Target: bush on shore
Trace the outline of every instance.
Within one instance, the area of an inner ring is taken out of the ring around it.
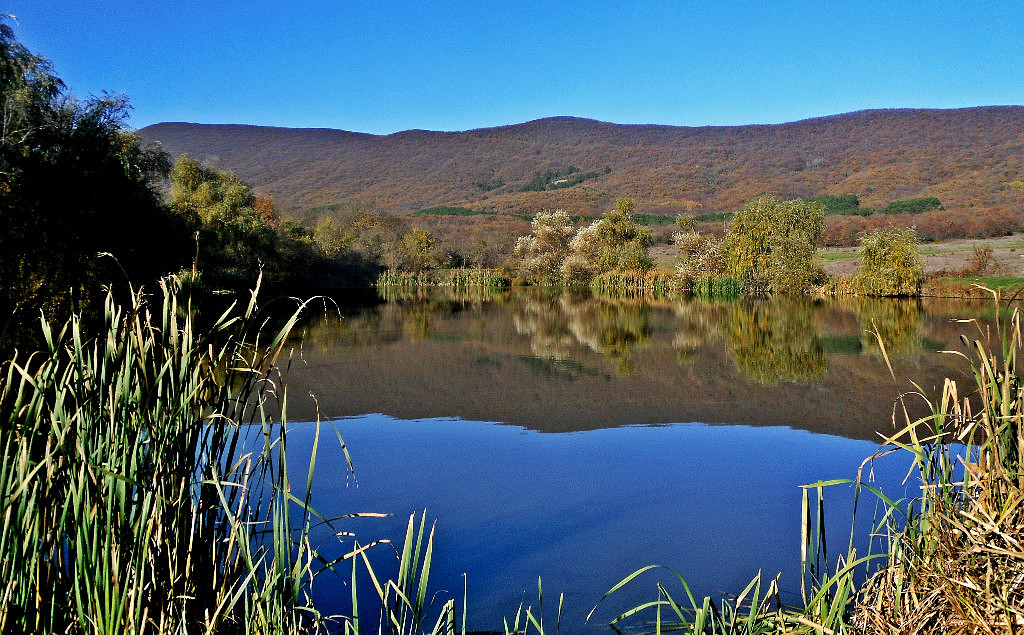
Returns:
[[[533,220],[531,234],[518,239],[512,253],[510,265],[522,280],[541,285],[585,285],[602,276],[603,282],[597,284],[605,288],[611,280],[634,281],[637,275],[617,276],[607,274],[634,272],[641,276],[654,266],[647,250],[652,241],[651,232],[633,219],[634,203],[629,199],[619,199],[616,208],[590,224],[575,230],[569,216],[563,210],[539,213]]]
[[[851,280],[852,287],[859,294],[873,296],[919,296],[924,279],[923,264],[917,252],[919,242],[915,229],[891,227],[874,231],[861,238],[861,263],[859,271]]]

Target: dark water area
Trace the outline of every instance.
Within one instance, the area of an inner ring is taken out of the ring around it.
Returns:
[[[671,582],[670,574],[652,572],[612,598],[588,624],[583,619],[608,588],[641,565],[662,564],[681,573],[696,594],[738,593],[760,569],[768,579],[782,573],[783,601],[799,600],[800,486],[824,480],[855,477],[861,464],[878,449],[879,433],[891,434],[894,399],[914,381],[934,397],[947,375],[966,383],[969,369],[963,359],[938,350],[961,350],[960,333],[976,337],[994,312],[990,304],[916,301],[773,299],[726,302],[595,298],[585,293],[531,290],[497,293],[434,290],[382,298],[362,297],[309,319],[296,333],[296,350],[288,375],[290,421],[323,420],[313,499],[320,513],[385,512],[393,517],[346,520],[342,526],[364,543],[384,536],[400,543],[409,514],[424,511],[438,522],[432,588],[460,601],[466,580],[470,629],[499,631],[521,602],[537,606],[537,576],[543,578],[548,619],[552,621],[559,593],[565,593],[563,633],[601,632],[618,611],[656,597],[655,580]],[[826,488],[827,525],[834,554],[844,551],[849,537],[853,490],[848,484]],[[903,484],[910,458],[896,454],[869,464],[874,483],[895,499],[915,493],[914,481]],[[319,577],[314,590],[326,611],[348,613],[348,568]],[[289,451],[297,474],[304,474],[315,423],[293,423]],[[315,536],[327,557],[341,556],[352,541],[321,528]],[[857,542],[863,554],[874,505],[862,501]],[[351,476],[331,426],[341,434],[356,466]],[[881,335],[897,378],[891,376],[871,327]],[[383,544],[374,556],[385,570],[394,559]],[[955,322],[974,316],[978,325]]]

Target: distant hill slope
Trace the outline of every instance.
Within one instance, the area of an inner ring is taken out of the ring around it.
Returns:
[[[758,193],[771,192],[787,198],[826,194],[858,193],[864,206],[883,207],[891,200],[919,196],[937,196],[948,209],[984,208],[1018,213],[1024,198],[1024,106],[1004,106],[943,110],[908,109],[863,111],[784,124],[719,127],[681,127],[654,125],[622,125],[568,117],[556,117],[508,126],[451,133],[414,130],[383,136],[326,129],[290,129],[239,125],[157,124],[139,131],[145,141],[158,142],[173,155],[185,153],[232,171],[301,217],[313,213],[313,208],[354,199],[373,202],[400,215],[436,205],[454,205],[498,212],[532,213],[540,209],[560,207],[577,214],[597,214],[607,210],[618,197],[633,196],[641,211],[670,214],[686,210],[702,213],[733,211]],[[521,191],[532,182],[555,190]]]

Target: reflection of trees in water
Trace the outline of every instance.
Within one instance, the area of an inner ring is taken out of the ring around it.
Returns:
[[[569,330],[567,321],[559,301],[560,293],[553,293],[545,289],[538,289],[533,292],[520,294],[512,305],[512,316],[514,328],[518,334],[529,338],[531,352],[537,357],[561,360],[568,360],[572,358],[571,352],[575,339]]]
[[[698,349],[709,342],[721,338],[725,315],[727,311],[724,303],[688,298],[676,300],[672,306],[676,319],[676,331],[672,341],[672,346],[677,352],[677,360],[684,364],[692,359]]]
[[[615,361],[620,374],[628,375],[635,371],[632,355],[633,351],[648,344],[651,340],[652,332],[649,321],[650,308],[643,302],[635,300],[624,300],[592,299],[587,302],[579,302],[567,306],[563,303],[569,318],[569,328],[579,342]]]
[[[485,294],[437,288],[409,290],[389,301],[348,314],[340,321],[334,316],[313,318],[305,326],[304,347],[326,349],[334,345],[361,346],[401,340],[443,337],[450,328],[445,322],[451,314],[463,312],[478,317],[478,330],[484,334],[494,324],[478,306],[507,303],[515,331],[528,339],[532,356],[561,362],[578,362],[582,347],[613,361],[622,375],[635,372],[636,351],[653,343],[652,304],[641,298],[596,298],[586,290],[537,288]],[[670,305],[676,317],[671,342],[679,362],[686,363],[704,346],[715,341],[725,346],[740,373],[751,381],[769,385],[781,382],[807,382],[821,380],[828,370],[828,354],[879,354],[875,336],[866,332],[876,325],[890,353],[897,356],[918,353],[924,347],[924,314],[919,302],[861,298],[822,301],[779,297],[766,299],[731,301],[674,300]]]
[[[889,354],[903,356],[919,353],[922,349],[924,316],[919,300],[898,300],[878,298],[849,298],[829,303],[823,308],[809,298],[775,298],[719,303],[692,299],[678,301],[673,307],[679,323],[673,343],[680,361],[686,361],[702,346],[713,339],[724,338],[739,371],[757,383],[772,384],[782,381],[818,381],[827,373],[828,364],[818,328],[855,327],[857,332],[829,338],[833,352],[844,346],[852,352],[880,353],[877,339],[871,331],[877,328]],[[822,311],[830,314],[823,324]]]
[[[385,303],[372,307],[366,307],[353,314],[340,315],[338,311],[330,308],[324,313],[311,316],[293,331],[293,339],[300,340],[302,348],[327,352],[339,346],[364,346],[398,341],[407,330],[405,324],[411,320],[408,307],[395,303]]]
[[[814,303],[800,298],[769,298],[771,299],[719,302],[694,299],[679,300],[673,307],[677,320],[677,331],[672,340],[679,361],[686,362],[703,346],[713,340],[724,340],[738,370],[751,381],[769,385],[785,381],[809,382],[822,380],[829,365],[813,325]]]
[[[530,338],[531,350],[538,356],[563,360],[571,358],[573,346],[584,346],[616,362],[620,374],[631,374],[635,369],[632,354],[637,348],[647,345],[651,341],[652,331],[649,321],[649,308],[642,300],[596,298],[588,294],[565,290],[548,290],[521,294],[513,307],[513,320],[518,333]]]
[[[814,304],[800,299],[772,299],[738,303],[730,306],[727,334],[727,342],[737,368],[750,379],[759,383],[769,385],[781,382],[810,382],[823,380],[827,372],[828,362],[812,323]]]
[[[402,325],[404,333],[411,339],[424,339],[430,336],[434,330],[431,315],[440,311],[435,310],[427,303],[418,303],[404,306]]]
[[[434,319],[468,311],[479,312],[485,305],[504,302],[508,297],[507,290],[479,286],[461,287],[435,286],[397,287],[378,287],[378,295],[386,301],[376,309],[380,316],[378,324],[382,331],[391,331],[397,329],[411,339],[423,339],[435,334]],[[486,323],[482,321],[481,328],[486,328]]]
[[[880,355],[881,351],[875,333],[876,329],[884,344],[887,354],[894,356],[910,356],[921,352],[925,325],[924,314],[919,299],[854,298],[852,308],[856,315],[861,331],[860,338],[864,350],[871,354]]]
[[[325,351],[336,345],[360,346],[399,341],[403,338],[424,339],[435,334],[435,319],[470,310],[479,314],[485,305],[504,302],[508,295],[507,291],[477,287],[464,288],[448,287],[381,287],[376,293],[385,302],[353,311],[341,311],[346,314],[340,319],[338,307],[328,304],[324,314],[313,315],[294,331],[297,337],[301,337],[303,348],[314,348]],[[486,320],[481,317],[480,330],[486,330]]]

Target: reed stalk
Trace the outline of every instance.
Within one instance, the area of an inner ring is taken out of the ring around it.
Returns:
[[[301,490],[292,487],[286,465],[286,407],[278,366],[287,335],[299,315],[296,310],[277,331],[266,331],[258,316],[255,290],[246,304],[229,308],[205,329],[197,329],[193,308],[181,299],[175,280],[167,279],[153,299],[136,292],[127,306],[119,306],[108,293],[96,337],[90,337],[77,315],[59,330],[43,320],[45,350],[3,363],[0,382],[0,633],[286,633],[321,630],[325,622],[308,597],[309,583],[319,570],[319,557],[308,534],[317,518],[309,503],[313,464]]]

